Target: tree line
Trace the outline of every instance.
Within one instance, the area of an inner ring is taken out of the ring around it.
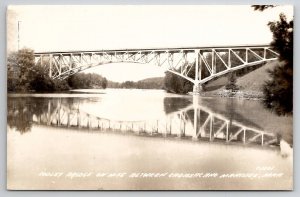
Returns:
[[[107,88],[107,79],[98,74],[84,73],[77,73],[66,79],[53,79],[49,77],[47,68],[39,63],[35,64],[34,57],[34,51],[30,49],[25,48],[15,52],[10,53],[7,60],[7,88],[8,92],[51,92],[66,91],[72,89],[99,88]]]
[[[107,87],[110,88],[117,88],[134,89],[163,89],[163,78],[158,77],[156,78],[151,78],[143,80],[142,80],[135,82],[133,81],[117,82],[108,81],[108,83]]]

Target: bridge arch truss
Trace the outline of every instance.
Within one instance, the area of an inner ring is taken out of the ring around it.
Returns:
[[[257,45],[255,46],[213,47],[183,48],[148,49],[135,49],[113,50],[87,51],[53,52],[35,53],[35,63],[38,65],[45,66],[49,73],[49,76],[54,79],[64,79],[74,74],[92,67],[112,63],[118,63],[122,62],[148,64],[164,67],[166,71],[173,73],[193,83],[195,92],[197,88],[206,82],[214,78],[239,69],[268,62],[277,59],[279,54],[267,45]],[[192,70],[195,73],[191,75]]]

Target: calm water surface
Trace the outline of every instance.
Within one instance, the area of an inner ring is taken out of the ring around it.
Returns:
[[[283,157],[278,136],[282,136],[285,141],[292,145],[292,119],[288,117],[278,117],[263,108],[260,102],[237,99],[215,98],[202,98],[194,96],[168,94],[162,90],[124,90],[109,89],[105,90],[82,90],[68,94],[33,94],[23,95],[13,94],[8,97],[8,188],[57,189],[271,189],[275,187],[279,189],[287,189],[292,187],[292,154]],[[169,178],[165,177],[160,179],[138,178],[104,178],[100,179],[94,176],[72,179],[40,176],[41,172],[66,172],[118,173],[122,172],[129,173],[153,172],[182,173],[212,172],[217,173],[259,173],[264,174],[263,167],[270,167],[272,173],[284,173],[275,184],[272,178],[263,178],[249,179],[243,178],[226,180],[222,179]]]

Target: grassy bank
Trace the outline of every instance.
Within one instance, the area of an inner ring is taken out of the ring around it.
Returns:
[[[207,96],[230,97],[234,97],[252,99],[262,99],[263,97],[262,87],[266,80],[269,80],[268,70],[273,69],[278,63],[278,61],[272,61],[261,67],[241,77],[237,78],[237,80],[236,84],[239,88],[239,90],[234,92],[225,89],[225,86],[228,82],[227,77],[222,77],[205,85],[205,90],[207,90],[201,93],[202,96]]]

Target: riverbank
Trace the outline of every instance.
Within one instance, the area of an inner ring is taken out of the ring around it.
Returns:
[[[236,98],[256,100],[262,100],[264,99],[263,92],[259,91],[234,91],[222,89],[222,90],[206,92],[202,92],[201,91],[200,96],[207,97],[219,97],[232,98]]]
[[[263,100],[264,98],[263,89],[264,83],[270,79],[270,77],[267,71],[274,69],[275,67],[278,63],[278,61],[272,61],[257,69],[241,77],[237,78],[236,85],[237,86],[239,90],[235,91],[227,90],[226,91],[225,86],[228,82],[228,81],[227,77],[222,77],[205,85],[204,89],[208,90],[200,93],[201,96],[214,97],[240,98],[244,99],[259,100]]]

